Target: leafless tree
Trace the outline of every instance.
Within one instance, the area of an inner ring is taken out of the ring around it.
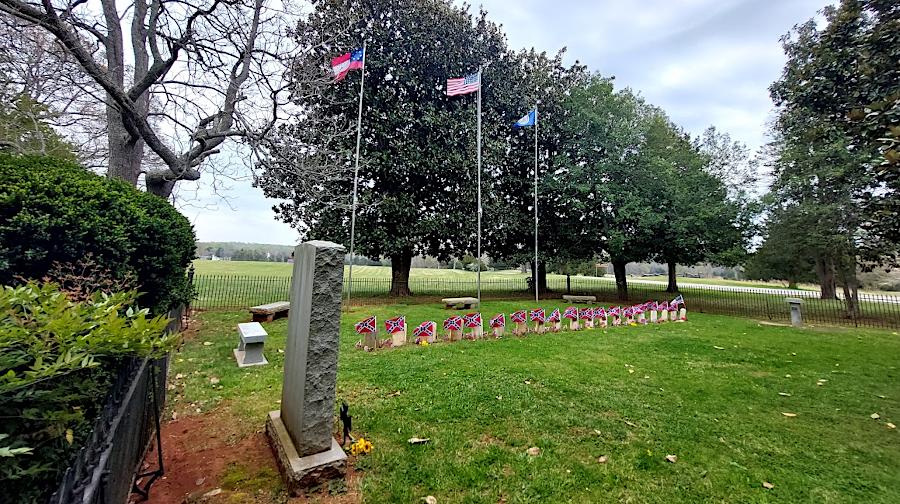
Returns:
[[[137,185],[142,173],[148,191],[167,198],[179,180],[198,180],[210,157],[222,150],[225,139],[236,138],[255,148],[279,121],[279,109],[284,103],[283,80],[293,38],[286,35],[295,12],[287,13],[282,2],[275,9],[263,0],[134,0],[131,4],[111,0],[0,0],[0,11],[41,29],[56,42],[44,46],[62,48],[55,61],[62,66],[77,63],[77,69],[48,69],[55,75],[66,75],[78,80],[75,93],[68,98],[104,111],[109,176]],[[156,170],[144,159],[145,145],[162,163]],[[53,80],[39,72],[33,76],[35,90]],[[33,61],[20,61],[29,69],[42,67]]]

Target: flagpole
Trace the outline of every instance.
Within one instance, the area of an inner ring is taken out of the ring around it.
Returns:
[[[477,200],[477,234],[477,255],[476,259],[477,265],[477,294],[479,309],[481,309],[481,263],[480,259],[481,255],[481,220],[482,214],[481,191],[481,107],[482,67],[479,65],[478,74],[477,123],[477,141],[478,145],[477,160]]]
[[[348,279],[347,311],[350,311],[352,287],[352,274],[354,258],[355,232],[355,221],[357,205],[358,172],[361,135],[361,121],[363,105],[364,78],[365,72],[366,44],[364,40],[361,74],[361,79],[359,97],[358,122],[358,127],[356,143],[353,195],[351,217],[351,230],[350,261]]]
[[[537,197],[538,177],[538,107],[536,103],[535,108],[535,158],[534,181],[534,197],[535,219],[535,272],[534,270],[535,297],[536,301],[539,301],[538,273],[539,268],[538,261],[538,201]]]

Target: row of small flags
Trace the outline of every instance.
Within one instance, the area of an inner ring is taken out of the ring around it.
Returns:
[[[574,320],[617,319],[633,318],[647,312],[656,311],[666,312],[675,311],[684,304],[683,297],[679,296],[670,302],[651,302],[627,307],[587,308],[568,307],[561,312],[557,308],[547,315],[544,309],[522,310],[509,314],[512,323],[525,323],[529,322],[546,323],[560,322],[564,319]],[[461,331],[465,328],[483,329],[482,314],[477,312],[458,316],[451,316],[444,320],[443,329],[449,331]],[[413,335],[417,343],[422,339],[435,337],[436,323],[427,320],[416,328]],[[390,334],[405,332],[407,328],[405,315],[389,319],[384,322],[385,330]],[[356,334],[375,333],[377,326],[376,315],[355,324]],[[501,313],[489,319],[489,327],[493,329],[506,327],[506,313]],[[657,321],[664,322],[665,318]]]

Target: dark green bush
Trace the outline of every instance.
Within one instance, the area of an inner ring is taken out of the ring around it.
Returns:
[[[190,300],[193,293],[184,273],[194,256],[195,239],[191,223],[165,200],[138,190],[125,183],[93,174],[76,165],[46,157],[15,157],[0,153],[0,285],[12,285],[18,277],[41,279],[54,267],[54,263],[77,264],[87,257],[108,269],[112,279],[122,279],[130,272],[135,276],[141,292],[140,305],[149,308],[155,313],[162,313]]]

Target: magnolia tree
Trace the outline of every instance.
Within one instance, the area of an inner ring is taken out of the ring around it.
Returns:
[[[39,28],[66,58],[66,64],[80,73],[70,94],[102,111],[108,149],[108,175],[136,185],[143,174],[148,191],[160,196],[169,197],[177,181],[199,179],[211,156],[221,151],[227,138],[236,138],[254,148],[279,120],[283,70],[292,51],[284,45],[293,41],[287,34],[284,4],[269,6],[265,0],[138,0],[128,3],[102,0],[97,4],[80,0],[0,0],[0,12],[16,19],[22,29]],[[147,148],[159,161],[153,169],[144,161]]]

